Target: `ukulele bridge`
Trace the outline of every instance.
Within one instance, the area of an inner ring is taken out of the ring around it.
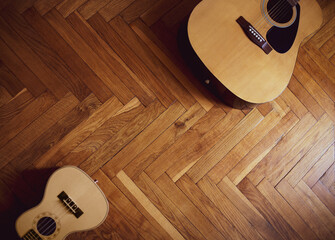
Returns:
[[[58,196],[58,197],[66,207],[66,208],[70,210],[73,215],[77,218],[79,218],[83,213],[83,212],[75,203],[63,190]]]
[[[249,22],[244,19],[244,17],[240,16],[236,21],[241,27],[244,32],[247,36],[253,43],[259,47],[267,54],[269,54],[272,50],[271,46],[268,43],[263,37]]]

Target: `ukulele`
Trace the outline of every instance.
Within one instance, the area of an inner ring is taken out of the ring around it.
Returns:
[[[16,230],[21,239],[28,240],[34,239],[35,240],[63,239],[72,232],[88,230],[96,227],[104,221],[108,213],[109,206],[108,201],[104,194],[94,181],[84,172],[78,168],[73,166],[65,166],[55,171],[48,180],[42,201],[35,207],[23,213],[16,221]]]
[[[318,29],[322,23],[322,12],[316,0],[202,0],[195,8],[190,15],[187,26],[188,38],[193,49],[202,62],[220,83],[237,97],[247,102],[259,104],[270,101],[278,97],[287,86],[292,75],[299,47],[303,40]]]

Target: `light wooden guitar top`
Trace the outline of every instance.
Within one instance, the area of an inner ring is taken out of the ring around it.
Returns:
[[[322,13],[320,8],[315,0],[301,0],[299,3],[301,8],[299,28],[294,44],[288,52],[281,54],[273,50],[267,55],[247,38],[240,26],[236,23],[236,19],[242,16],[254,26],[262,17],[260,0],[202,0],[191,13],[188,24],[188,33],[191,44],[194,50],[205,65],[218,80],[235,95],[248,102],[255,103],[262,103],[270,101],[279,96],[289,83],[294,67],[299,47],[304,38],[317,30],[322,23]],[[272,27],[268,22],[262,20],[262,23],[257,29],[265,38],[267,30]]]

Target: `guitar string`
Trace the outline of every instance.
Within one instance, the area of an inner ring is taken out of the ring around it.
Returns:
[[[286,12],[283,13],[285,14],[281,15],[285,9],[286,8],[282,9],[281,12],[275,17],[279,17],[278,21],[279,23],[281,19],[282,21],[283,17],[286,17],[284,16],[288,13]]]
[[[283,4],[283,2],[279,0],[280,1],[277,1],[275,5],[268,11],[264,14],[266,15],[260,17],[254,25],[255,27],[259,27],[259,24],[263,23],[261,22],[266,20],[265,18],[269,16],[270,16],[270,13],[271,15],[273,11],[277,11],[280,7],[277,6],[280,5],[282,2]],[[264,2],[264,0],[263,0],[263,4]],[[288,0],[283,0],[286,1]],[[264,3],[263,6],[265,5]]]
[[[259,28],[261,27],[263,23],[267,23],[268,21],[267,19],[268,17],[273,19],[279,17],[286,9],[287,0],[280,1],[280,0],[270,9],[270,10],[265,13],[265,15],[260,18],[255,25],[255,28]],[[270,22],[271,25],[275,25],[273,24]],[[283,16],[279,18],[282,19]]]

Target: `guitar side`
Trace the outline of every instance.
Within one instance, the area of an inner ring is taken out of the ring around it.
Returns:
[[[241,0],[226,0],[222,1],[210,0],[202,0],[191,13],[188,24],[188,33],[190,42],[194,50],[207,68],[222,84],[234,94],[245,101],[252,103],[262,103],[270,101],[279,96],[289,83],[295,64],[296,59],[301,42],[308,36],[317,30],[322,25],[322,14],[321,9],[315,0],[302,0],[299,2],[301,9],[299,26],[296,38],[292,46],[289,51],[283,54],[273,51],[268,54],[265,53],[248,39],[236,21],[241,15],[252,24],[257,23],[262,17],[260,1],[256,0],[245,1]],[[266,36],[266,34],[271,25],[264,20],[261,25],[256,27],[262,36]]]
[[[48,181],[42,201],[35,207],[23,213],[16,221],[16,229],[19,236],[23,239],[31,239],[29,238],[22,238],[31,230],[36,233],[40,238],[31,238],[34,239],[63,239],[69,234],[73,232],[88,230],[96,227],[102,223],[107,216],[109,206],[108,201],[100,189],[88,175],[78,168],[70,166],[66,166],[55,171],[51,176]],[[81,216],[77,215],[60,200],[59,195],[63,192],[69,196],[81,212]],[[40,232],[42,227],[45,229],[54,227],[54,231],[49,235],[44,235],[39,232],[38,223],[44,217],[51,217],[54,221],[53,226],[50,221],[45,221],[45,225],[50,225],[40,227]]]

